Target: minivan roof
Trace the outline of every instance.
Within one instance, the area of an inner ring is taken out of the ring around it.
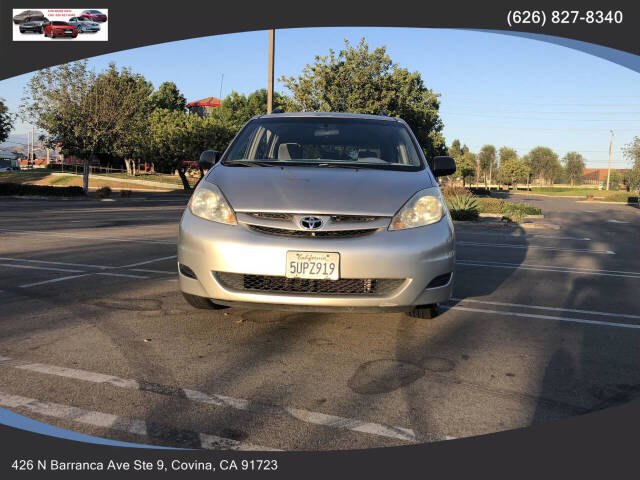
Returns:
[[[380,115],[363,114],[332,112],[291,112],[289,113],[277,113],[261,115],[254,118],[272,118],[295,117],[318,117],[341,118],[367,119],[372,120],[383,120],[400,122],[404,122],[403,120],[397,117],[392,117]]]

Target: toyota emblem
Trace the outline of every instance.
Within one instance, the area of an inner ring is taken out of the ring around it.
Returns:
[[[323,224],[322,219],[312,216],[307,216],[301,218],[299,223],[302,228],[306,230],[317,230],[321,228]]]

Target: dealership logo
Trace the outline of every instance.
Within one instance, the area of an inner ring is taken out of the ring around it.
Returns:
[[[323,224],[322,219],[312,216],[307,216],[300,219],[300,225],[303,229],[310,230],[317,230],[321,228]]]
[[[40,41],[62,43],[66,40],[71,42],[86,41],[108,41],[108,9],[48,8],[43,9],[25,8],[13,9],[12,15],[13,27],[13,41]]]

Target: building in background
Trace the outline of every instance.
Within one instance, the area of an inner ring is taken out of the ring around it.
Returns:
[[[221,100],[215,97],[207,97],[200,100],[194,101],[187,104],[186,107],[189,111],[190,114],[194,114],[203,117],[209,117],[214,109],[220,107],[221,103]]]
[[[585,168],[582,176],[582,180],[583,184],[587,184],[600,185],[604,181],[606,182],[608,170],[607,168]],[[622,176],[628,173],[628,169],[611,169],[611,172],[618,172]]]

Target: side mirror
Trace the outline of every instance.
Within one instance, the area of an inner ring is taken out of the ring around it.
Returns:
[[[453,158],[448,156],[437,156],[432,159],[431,165],[432,169],[433,176],[438,177],[445,176],[453,174],[456,170],[456,166],[455,162]]]
[[[203,169],[210,169],[218,160],[219,152],[215,150],[206,150],[201,153],[199,160],[199,167]]]

